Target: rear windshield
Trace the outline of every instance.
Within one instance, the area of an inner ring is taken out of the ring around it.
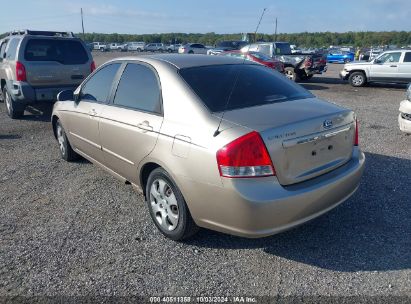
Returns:
[[[302,87],[289,80],[284,76],[273,70],[261,65],[251,64],[237,64],[233,65],[214,65],[181,69],[179,73],[188,84],[204,103],[211,112],[219,112],[226,109],[230,110],[280,102],[285,102],[291,100],[307,98],[313,98],[312,94]],[[238,78],[237,84],[233,87],[237,76]],[[226,105],[231,92],[232,91],[227,107]]]
[[[289,44],[287,43],[275,43],[276,51],[275,49],[276,54],[281,55],[286,55],[291,54],[291,49]]]
[[[25,61],[55,61],[59,62],[63,64],[83,64],[87,62],[89,58],[87,53],[81,42],[73,40],[44,39],[43,39],[30,39],[27,44],[25,51]]]

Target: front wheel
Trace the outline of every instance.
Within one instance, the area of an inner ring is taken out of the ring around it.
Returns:
[[[25,106],[17,103],[13,100],[12,96],[9,93],[5,87],[3,90],[4,101],[5,101],[7,113],[10,118],[14,119],[21,118],[24,114],[24,112]]]
[[[293,67],[286,67],[284,73],[287,78],[293,81],[297,81],[299,77],[298,76]]]
[[[179,189],[169,174],[163,168],[157,168],[150,173],[146,187],[146,201],[152,218],[155,224],[162,234],[163,234],[167,237],[176,241],[187,239],[196,233],[199,229],[192,218],[183,196]]]
[[[57,120],[56,125],[56,135],[59,146],[61,157],[65,160],[69,162],[73,161],[77,159],[78,159],[78,155],[72,148],[69,142],[64,129],[60,121],[61,120]]]
[[[362,72],[354,72],[349,76],[349,80],[350,84],[354,87],[360,87],[365,85],[367,81],[366,78],[365,74]]]

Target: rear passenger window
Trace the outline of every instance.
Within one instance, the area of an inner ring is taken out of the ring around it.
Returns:
[[[407,52],[405,53],[404,62],[411,62],[411,52]]]
[[[114,104],[147,112],[161,113],[161,105],[159,84],[155,73],[149,67],[138,64],[127,64],[127,65],[121,77],[114,100]]]
[[[16,56],[17,48],[20,41],[20,39],[14,38],[15,39],[11,39],[6,50],[6,59],[11,60],[15,60]]]
[[[115,63],[106,66],[99,70],[93,75],[91,77],[81,89],[81,100],[90,100],[100,102],[106,102],[111,90],[112,84],[118,70],[121,64],[119,63]]]
[[[0,59],[1,61],[4,57],[3,58],[7,44],[7,41],[4,41],[1,46],[0,49]]]

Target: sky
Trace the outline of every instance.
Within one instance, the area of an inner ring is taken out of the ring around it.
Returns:
[[[0,34],[15,29],[59,30],[64,31],[81,32],[80,8],[83,8],[85,32],[142,34],[178,32],[189,33],[233,33],[254,32],[264,8],[266,10],[258,32],[272,34],[275,27],[275,18],[278,18],[278,33],[314,32],[379,31],[411,31],[411,0],[277,0],[178,0],[69,0],[23,0],[11,1],[1,0],[0,23]]]

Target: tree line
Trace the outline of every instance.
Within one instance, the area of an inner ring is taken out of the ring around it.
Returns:
[[[300,47],[327,47],[331,45],[344,45],[358,47],[384,45],[411,46],[411,31],[397,31],[375,32],[368,31],[366,32],[347,32],[343,33],[327,32],[318,32],[310,33],[306,32],[300,33],[281,33],[276,36],[268,34],[258,34],[256,39],[264,41],[287,41]],[[217,42],[225,40],[241,40],[242,33],[232,34],[217,34],[212,32],[203,34],[199,33],[174,33],[152,34],[122,34],[114,33],[110,34],[96,33],[78,33],[77,36],[88,42],[97,41],[110,43],[115,42],[143,41],[149,44],[153,42],[170,44],[179,43],[201,43],[207,45],[215,45]],[[0,38],[5,36],[7,34],[2,34]]]

